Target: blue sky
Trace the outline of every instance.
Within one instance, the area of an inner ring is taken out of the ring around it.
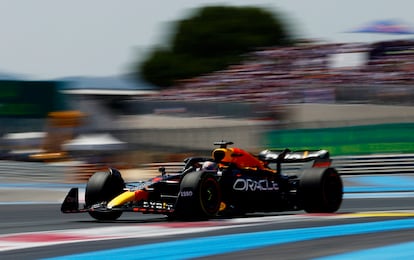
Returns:
[[[345,33],[350,30],[374,20],[387,19],[399,19],[414,27],[414,17],[412,13],[414,2],[409,0],[311,0],[275,0],[271,1],[251,0],[228,0],[224,1],[192,0],[154,0],[150,1],[130,0],[74,0],[70,1],[56,0],[37,0],[33,1],[15,0],[0,0],[0,72],[22,74],[34,79],[49,79],[68,76],[110,76],[126,73],[132,64],[145,54],[148,49],[157,44],[161,44],[168,34],[171,23],[186,17],[193,8],[216,4],[247,5],[263,7],[281,14],[286,18],[286,22],[292,25],[295,34],[307,38],[311,38],[331,42],[350,42],[383,40],[385,36]],[[388,40],[392,36],[386,36]]]

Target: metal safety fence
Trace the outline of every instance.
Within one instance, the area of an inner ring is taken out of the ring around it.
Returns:
[[[85,176],[85,170],[78,165],[69,164],[54,164],[35,162],[20,162],[4,160],[0,162],[0,182],[48,182],[61,183],[77,181],[86,181]],[[414,154],[376,154],[378,155],[342,156],[332,157],[333,161],[332,166],[336,168],[341,175],[383,174],[414,174]],[[158,163],[142,165],[142,170],[146,169],[153,171],[160,167],[164,167],[169,171],[177,171],[184,165],[180,162],[169,162],[165,163]],[[287,174],[295,172],[304,166],[303,163],[287,163],[282,165],[282,170]]]

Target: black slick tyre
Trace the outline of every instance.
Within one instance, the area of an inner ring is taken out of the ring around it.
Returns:
[[[176,204],[175,211],[172,217],[182,219],[192,219],[194,220],[211,218],[216,216],[220,208],[221,198],[221,189],[216,177],[212,173],[199,171],[189,173],[184,176],[181,182],[179,195]]]
[[[304,210],[309,213],[331,213],[335,212],[339,209],[342,202],[343,194],[343,184],[340,176],[334,168],[313,168],[305,170],[300,180],[298,192],[300,202]]]
[[[85,192],[85,203],[87,208],[95,204],[103,202],[108,202],[114,198],[118,195],[122,193],[125,186],[124,180],[122,178],[120,173],[117,170],[111,169],[107,172],[97,172],[91,176],[87,184]],[[104,212],[94,211],[90,211],[89,214],[94,218],[98,220],[108,221],[109,220],[116,220],[122,215],[122,211],[112,211]]]

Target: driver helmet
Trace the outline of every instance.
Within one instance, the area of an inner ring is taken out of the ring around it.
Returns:
[[[207,161],[203,163],[201,168],[203,169],[201,170],[210,171],[216,171],[217,169],[218,168],[216,163],[211,161]]]

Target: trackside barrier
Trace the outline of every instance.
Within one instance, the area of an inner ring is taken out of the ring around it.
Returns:
[[[414,174],[414,154],[386,154],[382,155],[375,155],[353,156],[339,156],[333,157],[332,167],[336,168],[341,175],[351,175],[374,174]],[[304,164],[298,163],[292,164],[284,164],[282,169],[286,173],[294,172],[301,168]]]
[[[33,162],[0,161],[0,182],[50,182],[61,183],[77,181],[82,182],[86,182],[84,170],[73,165],[63,164],[52,164]],[[341,175],[378,174],[414,174],[414,154],[385,154],[382,155],[346,156],[340,156],[332,157],[333,161],[332,166],[336,168]],[[154,163],[142,165],[142,170],[148,169],[153,171],[165,166],[167,173],[178,173],[184,165],[182,162],[169,162],[167,163]],[[287,174],[295,172],[304,165],[301,163],[283,164],[282,170]]]
[[[332,167],[336,168],[341,175],[377,174],[414,174],[414,154],[385,154],[383,155],[374,155],[352,156],[339,156],[333,157]],[[177,172],[185,165],[181,162],[171,162],[167,163],[155,163],[143,165],[145,167],[153,170],[160,167],[166,168],[167,173],[172,173]],[[288,174],[296,172],[304,166],[304,163],[284,163],[282,167],[283,172]]]
[[[368,174],[385,174],[408,173],[414,173],[414,154],[390,154],[386,155],[381,155],[359,156],[343,156],[333,157],[333,166],[343,175]]]
[[[19,182],[23,183],[32,182],[65,182],[67,175],[71,173],[72,167],[64,164],[60,165],[51,164],[38,162],[20,162],[4,160],[0,160],[0,182]]]

